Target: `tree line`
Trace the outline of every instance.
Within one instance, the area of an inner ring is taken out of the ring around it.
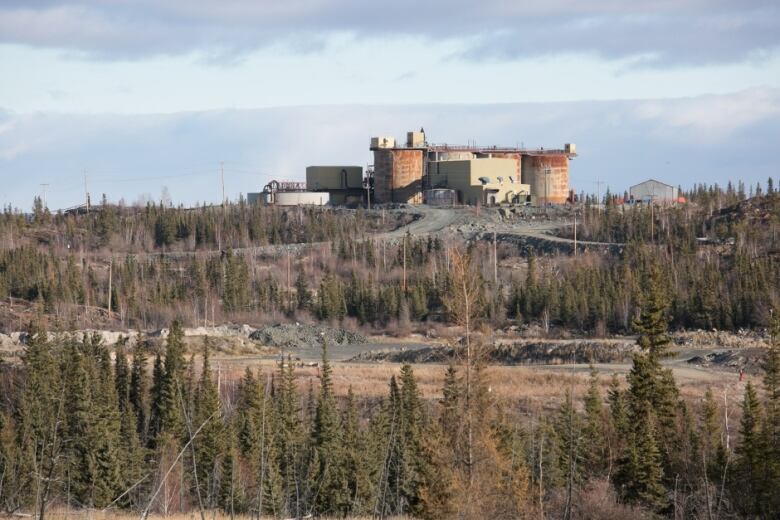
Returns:
[[[226,219],[234,228],[221,236],[242,236],[253,220],[275,223],[280,233],[292,240],[328,240],[324,243],[268,257],[249,250],[235,250],[225,244],[263,243],[269,239],[248,234],[246,242],[225,240],[222,252],[179,255],[175,253],[95,255],[44,244],[46,225],[26,222],[26,238],[0,250],[0,300],[17,298],[37,305],[42,313],[53,317],[51,327],[66,329],[87,324],[111,311],[109,322],[128,328],[161,328],[177,316],[187,325],[254,319],[259,313],[272,320],[297,319],[308,314],[315,319],[339,321],[350,317],[365,326],[382,330],[397,326],[424,327],[426,323],[447,322],[441,297],[448,292],[453,244],[438,237],[405,237],[389,240],[362,233],[382,224],[365,215],[271,208],[229,208],[226,218],[217,207],[193,211],[149,206],[147,228],[159,217],[197,222],[201,219]],[[558,328],[594,334],[631,333],[631,320],[639,308],[637,270],[653,259],[661,270],[671,306],[671,327],[732,330],[768,327],[771,306],[780,304],[780,232],[780,194],[773,191],[710,215],[704,205],[622,211],[609,205],[602,211],[587,207],[578,224],[578,238],[623,243],[619,252],[552,253],[500,244],[496,253],[488,241],[473,241],[467,247],[481,268],[483,315],[495,328],[513,324],[540,324],[547,330]],[[77,222],[94,224],[56,233],[56,237],[81,236],[88,242],[94,239],[89,230],[101,217],[81,215]],[[299,236],[301,214],[305,226],[333,226],[333,230],[320,235],[310,230]],[[739,196],[710,190],[693,197],[701,201]],[[521,268],[498,269],[494,278],[493,263],[520,259]],[[137,215],[126,219],[128,229],[144,228]],[[76,217],[61,216],[64,231]],[[6,225],[19,216],[8,215]],[[39,242],[30,243],[37,232]]]
[[[113,357],[97,336],[83,335],[49,342],[44,330],[33,326],[21,366],[3,366],[0,381],[0,504],[6,512],[33,511],[42,520],[51,505],[166,513],[221,509],[231,514],[299,518],[307,515],[449,517],[482,518],[647,516],[658,515],[673,518],[775,518],[780,510],[780,352],[780,320],[775,319],[761,387],[745,384],[741,410],[732,410],[709,390],[701,403],[683,400],[672,373],[660,363],[668,353],[668,302],[659,268],[651,266],[641,276],[641,311],[633,323],[640,348],[624,381],[614,375],[605,396],[601,392],[598,372],[591,372],[589,389],[581,400],[565,390],[557,408],[540,410],[530,417],[519,403],[498,399],[490,391],[490,370],[483,362],[485,347],[471,332],[482,322],[481,282],[472,258],[458,254],[453,258],[452,283],[442,303],[451,320],[463,328],[458,364],[447,367],[439,399],[423,399],[412,368],[406,364],[389,380],[386,395],[379,400],[337,395],[325,344],[316,387],[300,385],[291,358],[281,359],[273,372],[247,370],[236,386],[221,387],[210,369],[210,344],[205,339],[199,359],[187,355],[179,322],[173,322],[163,350],[155,352],[141,340],[130,349],[120,344]],[[739,416],[739,428],[732,427],[732,416]]]

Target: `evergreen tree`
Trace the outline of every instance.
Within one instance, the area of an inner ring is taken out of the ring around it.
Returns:
[[[646,277],[643,303],[639,318],[635,324],[639,337],[637,341],[643,352],[634,355],[633,365],[628,377],[629,382],[627,415],[630,427],[627,437],[627,447],[620,460],[619,474],[616,483],[622,496],[628,500],[641,502],[652,508],[657,509],[665,504],[663,496],[664,467],[671,467],[671,454],[677,433],[675,428],[678,394],[671,371],[661,366],[660,359],[666,355],[670,341],[667,335],[666,302],[661,286],[660,273],[656,267],[651,267]]]
[[[147,362],[145,348],[138,340],[133,351],[133,358],[131,370],[129,390],[129,400],[133,413],[136,418],[136,430],[141,442],[146,442],[147,429],[148,399],[147,394],[149,386],[146,366]],[[155,372],[161,369],[161,365],[157,366],[160,361],[158,356],[155,365]]]
[[[236,446],[235,435],[228,429],[227,440],[227,445],[221,462],[221,466],[218,495],[218,501],[222,509],[225,513],[229,514],[231,519],[235,517],[236,512],[241,512],[243,501],[243,488],[239,480],[238,469],[238,455]]]
[[[767,490],[776,490],[780,488],[780,314],[775,310],[772,315],[770,334],[771,338],[768,350],[763,381],[765,393],[765,417],[762,443],[765,448],[763,456],[765,469],[764,482]],[[765,507],[767,511],[780,511],[780,497],[777,492],[768,491]]]
[[[277,433],[275,437],[276,445],[277,463],[281,480],[282,510],[283,515],[299,517],[304,513],[303,493],[303,473],[300,466],[302,455],[301,451],[302,433],[300,415],[300,406],[297,394],[296,380],[291,357],[289,355],[286,360],[282,359],[279,365],[279,382],[278,392],[275,397],[276,405],[276,419]]]
[[[349,501],[349,497],[345,496],[347,476],[341,463],[339,420],[333,390],[331,367],[327,355],[327,344],[323,341],[322,348],[322,359],[320,371],[320,389],[317,398],[312,432],[313,450],[313,466],[312,481],[317,492],[314,497],[314,510],[319,514],[332,514],[343,508],[343,504]]]
[[[747,517],[757,517],[762,511],[764,502],[763,491],[765,484],[762,473],[764,447],[760,427],[762,420],[761,407],[755,390],[749,380],[746,385],[742,406],[742,417],[740,423],[740,432],[741,440],[735,451],[737,456],[734,480],[735,486],[733,497],[739,511]]]
[[[592,476],[602,475],[606,470],[608,463],[608,455],[604,412],[602,399],[599,389],[598,373],[595,368],[591,366],[591,372],[588,390],[585,396],[584,404],[585,412],[585,419],[583,427],[583,471]]]
[[[299,310],[304,310],[309,308],[311,304],[311,293],[308,287],[303,269],[299,269],[295,282],[296,298],[296,305]]]
[[[583,426],[581,418],[574,408],[574,404],[570,392],[567,388],[564,400],[559,409],[554,426],[558,445],[559,463],[559,471],[564,476],[565,482],[564,486],[567,498],[564,518],[571,518],[573,495],[582,480],[582,471],[583,453],[582,444],[583,440],[582,435]]]
[[[63,382],[58,367],[58,360],[47,337],[47,332],[38,323],[32,323],[28,331],[28,341],[22,360],[26,375],[15,406],[19,449],[21,461],[18,468],[20,500],[26,503],[34,502],[37,507],[36,515],[39,519],[44,520],[47,508],[55,488],[56,479],[60,477],[63,466],[63,453],[66,447],[64,436],[66,431],[65,404],[63,393]]]
[[[183,405],[187,400],[184,395],[184,388],[186,379],[187,365],[184,356],[183,330],[179,321],[175,320],[172,324],[166,342],[165,358],[163,366],[164,371],[161,383],[161,405],[159,410],[162,432],[166,432],[181,442],[185,435],[185,424],[183,416]]]
[[[339,494],[343,499],[338,506],[338,514],[344,516],[367,514],[370,512],[372,494],[371,477],[366,458],[367,443],[360,426],[356,400],[351,385],[348,390],[346,406],[341,417],[341,445],[340,449],[341,463],[344,479],[343,483],[344,487],[343,492]]]
[[[194,403],[194,418],[190,426],[191,431],[201,428],[196,441],[193,443],[200,490],[200,496],[205,498],[205,506],[211,507],[217,472],[217,462],[220,454],[225,450],[223,425],[220,414],[220,401],[217,389],[212,379],[210,364],[210,340],[207,336],[204,341],[202,354],[203,358],[201,375],[197,385]]]
[[[663,470],[661,462],[661,456],[655,440],[655,429],[652,415],[650,415],[648,424],[635,433],[636,438],[631,444],[629,450],[629,463],[621,468],[621,472],[627,469],[630,474],[622,491],[623,498],[629,501],[642,503],[656,510],[662,510],[667,504],[666,491],[662,483],[663,475]]]
[[[162,432],[163,425],[164,395],[165,378],[163,362],[159,353],[155,355],[155,360],[153,365],[151,395],[151,399],[147,440],[148,438],[148,446],[153,449],[156,446],[158,438]]]
[[[400,436],[402,444],[402,458],[400,462],[402,466],[399,477],[400,481],[400,491],[403,502],[402,512],[416,514],[420,512],[422,478],[425,473],[425,462],[422,451],[422,440],[425,433],[426,423],[415,377],[411,365],[405,364],[401,368],[400,383]]]
[[[130,377],[130,370],[124,348],[121,346],[117,348],[114,369],[115,374],[114,377],[119,408],[120,412],[124,412],[127,408],[129,399]]]

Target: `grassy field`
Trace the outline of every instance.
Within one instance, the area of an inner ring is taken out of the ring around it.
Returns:
[[[589,369],[587,365],[560,365],[556,366],[488,366],[484,371],[490,390],[497,398],[522,410],[530,412],[557,407],[564,398],[565,390],[569,389],[576,398],[582,396],[588,388]],[[371,399],[381,398],[387,395],[390,376],[399,374],[401,365],[392,363],[362,363],[332,362],[334,389],[337,396],[346,396],[350,385],[356,396]],[[741,383],[737,374],[691,367],[686,364],[676,364],[671,366],[683,397],[692,401],[700,400],[708,387],[722,400],[725,391],[730,403],[737,407],[743,394],[746,382],[751,379],[754,384],[760,384],[760,377],[747,375]],[[425,399],[435,400],[440,398],[446,366],[430,364],[413,365],[420,391]],[[231,358],[220,360],[223,381],[230,384],[242,376],[247,366],[262,370],[266,375],[278,369],[274,361],[252,359]],[[625,386],[625,375],[630,369],[630,364],[613,364],[609,365],[597,365],[602,393],[605,397],[612,375],[618,374],[621,386]],[[299,385],[303,391],[312,383],[316,387],[318,383],[318,368],[305,366],[296,369]]]
[[[79,510],[59,508],[46,512],[46,520],[137,520],[141,517],[140,513],[136,514],[125,512],[94,510]],[[236,515],[232,517],[224,512],[215,510],[204,511],[206,520],[273,520],[272,517],[262,517],[259,519],[255,516],[243,515]],[[166,515],[160,514],[151,514],[147,517],[151,520],[202,520],[198,510],[190,513],[178,513]],[[409,520],[409,517],[387,517],[387,520]],[[370,517],[348,517],[354,520],[368,519]],[[326,520],[331,517],[317,517]]]

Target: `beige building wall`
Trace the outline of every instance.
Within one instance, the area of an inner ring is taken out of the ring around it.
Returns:
[[[322,190],[350,189],[362,189],[363,171],[362,167],[358,166],[342,166],[334,165],[332,166],[310,166],[306,168],[306,184],[307,190],[313,191]]]
[[[526,197],[530,192],[530,186],[521,183],[521,179],[517,175],[517,160],[507,158],[485,158],[480,159],[445,161],[436,161],[428,163],[428,172],[431,188],[454,188],[459,194],[460,202],[471,205],[512,203],[515,197],[520,196],[520,202],[524,202]],[[485,178],[489,181],[484,184],[479,178]]]

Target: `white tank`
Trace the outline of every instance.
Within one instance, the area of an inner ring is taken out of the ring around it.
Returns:
[[[326,192],[277,192],[273,194],[273,204],[280,206],[289,206],[308,205],[323,206],[329,203],[329,194]]]

